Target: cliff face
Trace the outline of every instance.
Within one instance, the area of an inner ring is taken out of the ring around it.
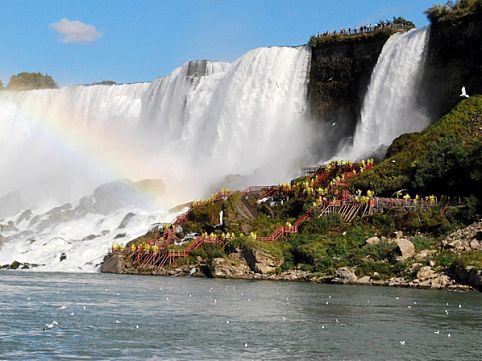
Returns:
[[[421,97],[427,108],[429,114],[435,119],[450,111],[460,100],[461,87],[465,86],[468,94],[482,94],[482,11],[456,19],[433,23],[431,27],[426,61],[423,79],[423,84]]]
[[[312,49],[312,57],[308,90],[308,95],[311,105],[311,113],[314,118],[327,124],[326,131],[329,135],[325,138],[332,143],[330,148],[334,153],[337,144],[342,139],[353,135],[360,112],[364,96],[368,87],[372,71],[386,41],[390,37],[390,32],[377,32],[361,39],[356,37],[347,37],[341,40],[319,44]]]

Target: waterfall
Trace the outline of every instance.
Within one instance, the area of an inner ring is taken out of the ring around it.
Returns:
[[[70,201],[77,196],[84,195],[101,183],[121,178],[137,180],[145,178],[161,178],[166,184],[166,192],[171,195],[171,203],[205,195],[208,188],[228,175],[237,174],[251,178],[245,182],[277,182],[293,175],[298,160],[307,153],[309,133],[305,123],[306,89],[310,52],[309,47],[272,47],[252,50],[233,63],[202,61],[188,62],[168,75],[150,83],[115,85],[72,86],[53,90],[39,90],[15,92],[0,91],[0,166],[9,176],[0,178],[0,195],[20,188],[23,198],[49,198],[56,201]]]
[[[252,50],[233,63],[202,61],[191,61],[176,69],[170,74],[148,83],[116,85],[71,86],[59,89],[12,92],[0,91],[0,166],[2,173],[0,180],[0,265],[18,261],[35,265],[34,270],[49,271],[90,272],[96,270],[112,243],[125,243],[141,235],[158,222],[171,222],[177,213],[166,210],[173,205],[203,196],[227,179],[233,181],[240,187],[250,184],[264,183],[273,184],[289,178],[298,172],[300,160],[307,156],[311,137],[306,119],[306,87],[310,55],[309,47],[271,47]],[[60,202],[70,202],[59,207]]]
[[[370,154],[381,146],[388,146],[395,138],[404,133],[422,131],[429,123],[429,119],[420,109],[417,101],[418,91],[425,55],[425,50],[429,29],[426,27],[418,29],[414,29],[405,33],[392,35],[385,44],[371,76],[370,83],[362,106],[361,117],[357,125],[352,148],[348,152],[350,159]],[[346,149],[341,153],[347,153]]]

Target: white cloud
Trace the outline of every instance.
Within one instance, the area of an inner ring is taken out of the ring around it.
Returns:
[[[48,26],[52,29],[58,33],[60,37],[60,41],[64,43],[87,43],[92,42],[96,40],[102,36],[102,32],[100,32],[96,29],[94,25],[89,24],[85,24],[80,21],[76,20],[71,20],[64,18]]]

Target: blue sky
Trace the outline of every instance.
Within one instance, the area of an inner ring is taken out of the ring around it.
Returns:
[[[205,59],[233,61],[250,49],[263,46],[304,44],[315,33],[390,19],[394,16],[402,16],[415,22],[418,27],[428,24],[423,11],[439,0],[341,0],[123,0],[0,0],[1,19],[0,24],[0,79],[6,84],[10,75],[23,71],[37,71],[50,74],[62,85],[109,80],[120,82],[132,82],[147,81],[168,73],[188,60]],[[82,28],[83,33],[76,32],[76,25]]]

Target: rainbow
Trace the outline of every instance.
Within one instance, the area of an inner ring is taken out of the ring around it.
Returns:
[[[170,174],[160,174],[149,164],[143,161],[134,141],[121,132],[110,127],[108,131],[98,126],[91,126],[94,122],[87,120],[76,122],[75,128],[71,126],[73,116],[63,109],[58,111],[52,112],[47,111],[40,115],[35,111],[27,106],[27,102],[12,102],[7,99],[1,99],[16,110],[24,119],[40,129],[45,135],[61,149],[73,152],[87,162],[91,164],[102,174],[113,180],[127,179],[136,180],[152,177],[152,175],[160,176],[165,181],[164,177],[169,178]],[[134,191],[149,209],[158,210],[165,209],[179,198],[182,190],[170,189],[169,193],[161,193],[155,187],[145,186],[147,182],[125,182]],[[58,90],[40,90],[44,92],[60,91]],[[132,179],[133,173],[137,179]]]

